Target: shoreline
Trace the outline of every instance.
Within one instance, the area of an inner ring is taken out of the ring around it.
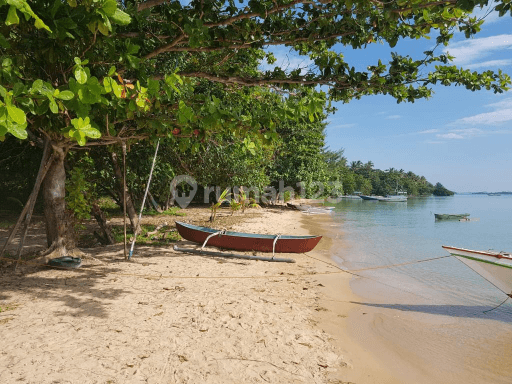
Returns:
[[[364,346],[350,334],[355,331],[362,332],[368,331],[368,325],[354,330],[353,323],[354,314],[358,312],[358,306],[353,302],[360,302],[360,297],[353,293],[349,283],[353,276],[340,270],[341,273],[315,276],[315,282],[324,286],[319,303],[326,310],[317,313],[318,326],[324,331],[333,336],[333,343],[343,354],[347,365],[339,370],[336,378],[349,383],[380,384],[391,384],[408,383],[399,379],[385,364],[382,360],[377,358],[375,351]],[[322,228],[325,238],[329,239],[329,243],[325,244],[316,251],[316,256],[320,262],[331,265],[335,268],[339,269],[333,257],[333,247],[338,251],[341,247],[348,251],[347,246],[340,235],[339,228],[329,216],[315,215],[317,216],[305,216],[302,221],[304,227],[311,233],[318,228]]]

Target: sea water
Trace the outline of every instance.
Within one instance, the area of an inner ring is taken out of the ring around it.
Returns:
[[[361,298],[360,306],[387,314],[387,321],[376,322],[373,330],[378,337],[396,345],[397,350],[408,350],[419,356],[419,369],[427,369],[433,365],[445,370],[442,382],[495,382],[512,383],[512,364],[508,363],[512,350],[512,302],[506,295],[440,247],[445,245],[477,250],[512,251],[512,195],[491,196],[485,195],[456,195],[449,197],[410,198],[407,202],[383,202],[346,199],[337,204],[333,217],[345,246],[337,253],[333,253],[334,260],[342,267],[356,274],[351,283],[352,291]],[[471,221],[436,221],[433,213],[470,213]],[[393,320],[402,315],[407,315],[407,321]],[[413,344],[421,339],[422,346]]]

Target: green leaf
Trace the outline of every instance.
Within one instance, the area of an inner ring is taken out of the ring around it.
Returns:
[[[55,97],[62,100],[71,100],[75,97],[74,96],[73,92],[66,90],[61,92],[56,96]]]
[[[105,36],[108,36],[109,32],[109,28],[102,22],[98,22],[98,28],[99,32]]]
[[[13,135],[19,139],[23,140],[27,138],[28,134],[26,130],[27,125],[26,123],[21,125],[17,124],[8,124],[7,127],[8,131]]]
[[[43,86],[43,81],[40,79],[38,79],[34,81],[30,90],[31,93],[39,93],[41,90]]]
[[[25,124],[26,122],[26,116],[23,110],[11,105],[10,107],[8,104],[7,108],[8,114],[11,119],[18,124]]]
[[[96,139],[101,137],[101,134],[99,130],[89,125],[79,130],[82,132],[83,132],[85,136]]]
[[[50,104],[49,105],[51,111],[55,114],[59,113],[58,112],[58,106],[53,97],[49,97]]]
[[[38,29],[45,29],[51,32],[50,28],[38,17],[35,17],[35,21],[34,26]]]
[[[113,16],[111,16],[111,20],[120,25],[128,25],[131,21],[131,17],[126,13],[118,9],[117,8]]]
[[[117,2],[114,0],[106,0],[103,4],[101,9],[102,9],[104,13],[108,16],[114,16],[115,13],[117,9]]]
[[[74,73],[76,79],[78,83],[83,85],[84,84],[87,82],[87,74],[83,68],[81,67],[76,67]]]
[[[17,9],[16,7],[11,5],[9,9],[5,23],[7,26],[20,24],[19,23],[19,18],[17,14]]]

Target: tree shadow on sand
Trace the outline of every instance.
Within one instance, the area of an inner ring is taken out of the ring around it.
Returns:
[[[45,266],[35,266],[27,263],[21,269],[21,273],[15,273],[13,267],[1,271],[0,290],[0,301],[16,301],[20,297],[24,300],[47,300],[49,306],[53,306],[52,301],[61,303],[72,311],[65,312],[57,311],[55,315],[65,314],[77,317],[88,316],[103,318],[108,317],[107,307],[115,300],[124,295],[132,293],[129,289],[115,287],[115,273],[122,273],[123,269],[120,263],[124,262],[122,256],[122,245],[108,249],[110,256],[102,257],[98,254],[105,253],[105,248],[89,249],[84,252],[84,263],[79,269],[56,269]],[[119,258],[119,248],[121,252]]]

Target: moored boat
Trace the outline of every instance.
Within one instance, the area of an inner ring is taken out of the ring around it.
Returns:
[[[389,196],[383,197],[378,199],[378,201],[385,202],[407,202],[407,196],[391,195],[393,196]]]
[[[435,218],[435,220],[456,220],[467,219],[470,214],[468,213],[465,213],[461,214],[434,214]]]
[[[381,197],[377,200],[384,202],[406,202],[408,198],[407,193],[407,192],[400,191],[393,195],[386,195],[385,197]]]
[[[207,246],[214,246],[220,248],[244,251],[253,251],[283,253],[303,253],[311,251],[319,242],[322,236],[302,236],[280,235],[255,234],[227,231],[221,231],[207,227],[203,227],[181,222],[176,222],[176,226],[180,235],[185,239],[194,242],[202,244],[210,237],[207,242]]]
[[[383,196],[376,196],[362,195],[360,196],[363,200],[372,201],[377,201],[380,199],[378,198],[383,198]]]
[[[512,254],[504,252],[496,252],[491,250],[487,251],[479,251],[453,247],[449,246],[441,246],[455,257],[484,278],[511,297],[512,297]]]
[[[334,209],[335,207],[324,206],[320,206],[300,205],[296,205],[295,208],[304,213],[313,214],[326,214],[331,213]]]

